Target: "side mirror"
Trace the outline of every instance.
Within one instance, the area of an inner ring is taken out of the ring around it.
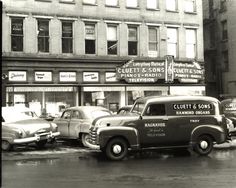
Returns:
[[[142,120],[143,119],[141,114],[139,117],[139,120]]]

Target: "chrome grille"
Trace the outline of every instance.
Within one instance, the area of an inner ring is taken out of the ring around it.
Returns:
[[[90,140],[89,140],[91,144],[96,144],[97,142],[97,128],[91,128],[90,131],[89,135],[90,133]]]

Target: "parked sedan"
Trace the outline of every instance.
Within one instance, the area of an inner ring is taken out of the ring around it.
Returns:
[[[132,105],[126,105],[128,106],[124,106],[118,109],[117,114],[122,115],[124,115],[130,112],[132,107],[134,106]]]
[[[91,125],[93,120],[99,117],[106,116],[108,116],[112,114],[109,110],[103,107],[97,106],[79,106],[75,107],[71,107],[66,109],[62,114],[60,118],[55,118],[52,122],[56,123],[61,134],[60,137],[63,138],[73,139],[77,139],[81,140],[84,146],[87,146],[87,140],[89,136],[89,129]]]
[[[57,125],[54,123],[49,123],[48,121],[38,118],[34,112],[26,108],[6,107],[2,107],[2,150],[4,151],[8,151],[12,149],[14,145],[23,144],[36,143],[37,147],[40,148],[44,147],[46,143],[51,141],[55,139],[55,137],[59,136],[60,134],[57,130]]]

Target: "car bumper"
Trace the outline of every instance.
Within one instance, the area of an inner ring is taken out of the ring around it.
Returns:
[[[97,150],[100,150],[100,146],[98,145],[93,144],[89,142],[88,141],[87,145],[89,148]]]
[[[35,136],[31,137],[24,138],[14,139],[13,143],[16,144],[22,144],[26,143],[37,142],[41,140],[49,140],[55,138],[55,137],[60,135],[60,132],[49,132],[51,133],[43,134],[35,134]]]

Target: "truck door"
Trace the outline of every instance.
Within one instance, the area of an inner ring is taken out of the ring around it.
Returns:
[[[139,121],[138,126],[140,138],[140,144],[145,147],[152,146],[161,146],[167,144],[171,136],[168,129],[168,117],[166,114],[166,108],[165,104],[155,103],[151,104],[149,104],[146,108],[140,120]]]

